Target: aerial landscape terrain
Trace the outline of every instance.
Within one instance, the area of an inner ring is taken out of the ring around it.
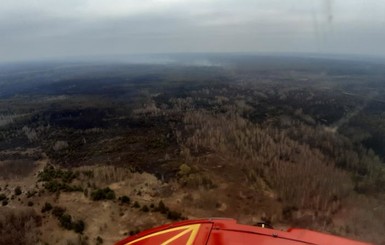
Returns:
[[[179,220],[212,217],[225,217],[237,219],[239,223],[254,225],[260,222],[268,223],[280,230],[296,226],[378,244],[385,244],[385,65],[385,60],[349,56],[273,55],[259,55],[239,53],[161,55],[141,58],[141,62],[135,62],[136,57],[98,60],[0,63],[0,244],[110,244],[149,228]]]

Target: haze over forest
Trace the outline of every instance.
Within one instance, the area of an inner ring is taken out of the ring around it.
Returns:
[[[278,56],[260,56],[239,54],[181,55],[155,56],[154,60],[169,60],[169,62],[135,64],[125,61],[27,63],[3,66],[0,76],[0,197],[2,204],[0,216],[0,243],[34,244],[39,241],[50,244],[109,244],[144,229],[176,220],[215,216],[236,218],[240,223],[253,224],[263,221],[283,229],[291,225],[379,243],[384,241],[382,232],[385,228],[384,184],[385,178],[384,63],[373,60],[361,61],[337,58]]]

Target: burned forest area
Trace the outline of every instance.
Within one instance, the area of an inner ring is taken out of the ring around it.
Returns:
[[[209,62],[180,62],[161,64],[151,64],[72,62],[33,63],[0,65],[0,244],[110,244],[145,229],[178,220],[209,217],[223,217],[234,218],[240,223],[253,225],[261,221],[269,223],[276,228],[301,227],[379,244],[385,243],[385,102],[385,63],[367,60],[332,59],[303,57],[278,57],[243,55],[221,56],[208,57]]]

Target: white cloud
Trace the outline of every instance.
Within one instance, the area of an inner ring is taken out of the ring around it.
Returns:
[[[54,56],[83,54],[145,52],[200,51],[281,51],[318,52],[342,52],[385,53],[380,42],[385,40],[385,1],[371,0],[207,0],[0,0],[0,32],[2,33],[0,41],[0,59],[12,59],[16,57]]]

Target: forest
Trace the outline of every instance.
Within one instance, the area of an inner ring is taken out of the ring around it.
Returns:
[[[103,63],[91,62],[14,64],[0,67],[0,244],[109,244],[148,228],[177,220],[208,217],[224,217],[235,218],[241,223],[253,225],[262,221],[281,229],[301,227],[384,245],[385,214],[385,63],[370,60],[328,59],[317,57],[289,57],[234,55],[175,57],[175,63],[155,64]],[[16,238],[22,239],[22,243],[15,243]],[[206,62],[189,62],[195,59]]]

